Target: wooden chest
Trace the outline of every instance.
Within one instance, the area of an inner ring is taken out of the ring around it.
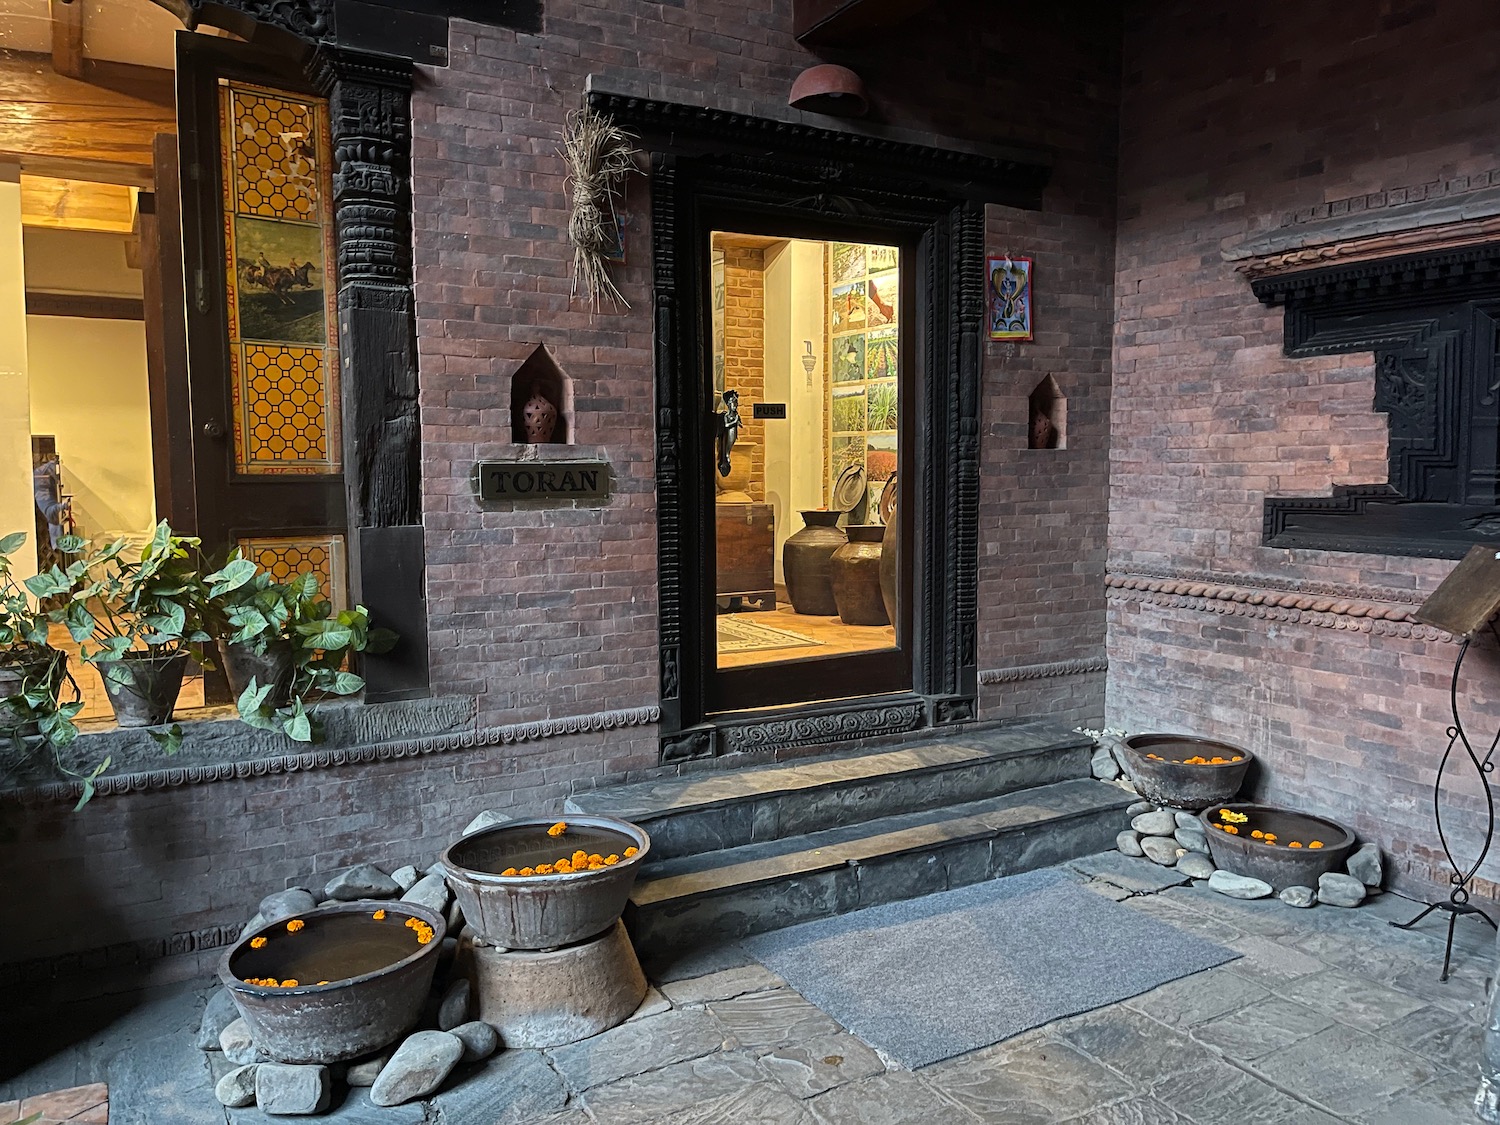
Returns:
[[[763,503],[720,503],[715,505],[716,525],[716,590],[720,609],[741,609],[747,601],[765,609],[774,609],[776,604],[774,588],[774,521],[772,505]]]

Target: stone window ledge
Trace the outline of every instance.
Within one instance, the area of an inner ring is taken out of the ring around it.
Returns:
[[[379,703],[345,700],[318,705],[317,711],[324,723],[324,740],[312,745],[294,742],[278,732],[259,730],[239,721],[232,705],[182,710],[174,718],[182,727],[182,745],[177,753],[168,757],[145,729],[124,729],[107,720],[90,720],[80,724],[80,737],[60,755],[67,768],[84,773],[107,756],[111,759],[110,771],[97,782],[100,793],[150,788],[354,762],[384,756],[371,748],[431,740],[474,738],[478,702],[472,697],[451,696]],[[0,796],[65,796],[78,790],[76,784],[60,781],[45,747],[32,754],[21,767],[13,767],[14,752],[6,748],[0,756]]]

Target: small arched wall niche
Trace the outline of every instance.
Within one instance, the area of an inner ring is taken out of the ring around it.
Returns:
[[[510,389],[512,441],[518,444],[570,444],[574,437],[574,409],[572,380],[562,371],[545,346],[539,344],[513,374]]]
[[[1028,449],[1066,449],[1066,426],[1067,400],[1053,376],[1048,374],[1029,395]]]

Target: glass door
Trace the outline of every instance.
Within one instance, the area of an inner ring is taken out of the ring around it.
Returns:
[[[902,565],[901,470],[909,344],[902,329],[910,289],[900,246],[875,240],[815,239],[724,228],[710,236],[708,336],[703,392],[709,406],[713,559],[702,589],[708,597],[709,710],[718,712],[881,694],[911,687],[910,661],[904,650],[911,605],[909,575]]]

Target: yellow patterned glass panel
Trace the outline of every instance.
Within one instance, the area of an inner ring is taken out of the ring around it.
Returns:
[[[336,474],[341,472],[334,234],[331,211],[330,153],[326,103],[322,100],[225,82],[220,86],[227,294],[235,471],[242,474]]]
[[[276,537],[242,539],[237,542],[244,555],[269,572],[275,581],[285,583],[305,573],[312,573],[317,577],[323,594],[338,610],[347,606],[347,591],[345,587],[344,537],[340,535],[316,536]]]

